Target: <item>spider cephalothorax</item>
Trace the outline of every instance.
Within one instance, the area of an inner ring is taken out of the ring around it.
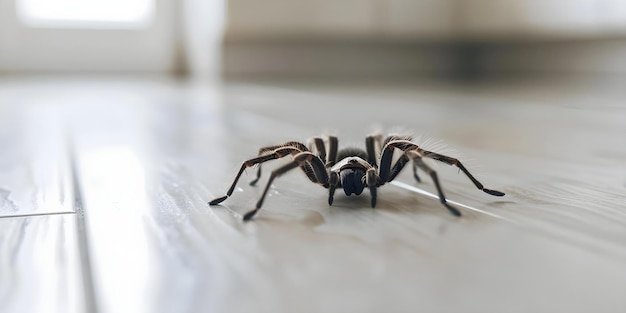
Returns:
[[[440,201],[453,215],[460,216],[461,212],[448,204],[441,188],[436,172],[424,162],[423,158],[431,158],[447,164],[457,166],[474,184],[477,188],[491,195],[498,196],[504,196],[502,192],[484,188],[482,184],[471,175],[458,159],[443,155],[423,149],[413,142],[411,137],[407,136],[389,135],[383,141],[381,135],[375,135],[366,137],[366,151],[356,148],[346,148],[338,151],[338,141],[336,137],[330,136],[325,140],[320,137],[312,138],[308,147],[302,143],[293,141],[280,145],[264,147],[260,149],[258,157],[244,161],[226,195],[208,202],[212,205],[216,205],[227,199],[232,193],[243,171],[247,168],[255,165],[259,165],[256,178],[249,184],[255,185],[261,175],[260,163],[292,155],[292,161],[276,169],[272,172],[261,197],[258,201],[255,209],[245,214],[243,220],[250,220],[261,207],[271,184],[275,178],[290,170],[300,167],[311,181],[329,189],[328,203],[332,205],[336,188],[342,188],[347,196],[354,194],[359,196],[367,186],[371,195],[371,206],[376,207],[377,188],[394,179],[409,161],[413,161],[413,173],[416,180],[420,181],[417,171],[418,167],[431,176],[437,190]],[[393,153],[398,148],[402,153],[392,166]]]

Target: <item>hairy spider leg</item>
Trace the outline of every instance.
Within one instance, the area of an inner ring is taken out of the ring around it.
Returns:
[[[336,188],[339,184],[339,175],[338,173],[334,171],[330,171],[329,174],[329,192],[328,205],[332,205]]]
[[[391,169],[390,176],[387,180],[382,182],[383,183],[393,181],[396,177],[402,170],[409,160],[409,158],[403,154],[396,162]],[[411,142],[412,137],[408,135],[388,135],[382,143],[382,146],[379,147],[379,154],[382,158],[382,152],[383,146],[387,146],[388,143],[392,141],[402,140]],[[413,163],[412,168],[414,178],[418,182],[422,182],[417,172],[417,167],[415,163]],[[393,157],[393,153],[392,155],[389,157]]]
[[[409,154],[413,161],[416,165],[418,167],[430,175],[435,185],[441,204],[448,209],[450,213],[456,216],[462,216],[459,210],[448,204],[440,184],[436,171],[435,171],[423,161],[422,156],[417,152],[413,150],[406,153]]]
[[[310,152],[302,152],[297,154],[292,161],[276,169],[272,172],[264,190],[254,209],[246,213],[243,218],[244,222],[250,220],[261,208],[265,198],[274,179],[295,168],[304,166],[306,164],[310,164],[314,170],[314,172],[317,177],[318,183],[322,184],[325,188],[329,188],[329,177],[323,161],[316,155]]]
[[[325,161],[325,166],[329,168],[333,166],[337,162],[338,146],[338,141],[337,137],[333,136],[327,136],[328,148],[328,155],[326,148],[326,143],[323,138],[318,137],[314,137],[310,140],[312,140],[316,149],[321,160]]]
[[[378,167],[377,161],[376,150],[377,152],[376,141],[376,135],[371,135],[366,137],[366,149],[368,157],[368,163],[372,166],[374,167]]]
[[[369,160],[367,161],[374,166],[378,167],[381,164],[377,164],[376,161],[378,157],[382,157],[382,135],[371,135],[366,138],[366,144],[368,156]],[[396,177],[402,170],[408,161],[409,163],[409,158],[403,154],[396,162],[390,170],[389,176],[386,180],[379,182],[379,186],[387,182],[393,181]],[[385,144],[393,140],[403,140],[411,138],[410,136],[399,136],[393,135],[385,138]],[[417,182],[421,181],[417,173],[417,168],[415,164],[413,164],[413,175]],[[386,161],[391,162],[391,158],[394,157],[392,153]],[[388,165],[391,166],[391,163]]]
[[[301,151],[293,147],[285,147],[276,149],[273,153],[264,155],[244,161],[234,180],[232,184],[228,190],[225,196],[214,199],[208,203],[211,205],[215,205],[220,203],[227,199],[230,195],[231,196],[239,179],[246,168],[272,160],[284,157],[293,153],[300,153]]]
[[[310,180],[314,183],[318,183],[318,181],[315,176],[314,171],[314,169],[308,164],[306,164],[301,167],[303,171]],[[261,167],[259,164],[257,171],[257,177],[252,181],[250,183],[251,186],[255,186],[259,179],[260,181],[261,171]]]
[[[392,141],[389,136],[385,141],[386,143],[380,158],[379,176],[380,180],[379,184],[382,185],[387,182],[392,182],[410,160],[410,159],[406,150],[417,149],[417,145],[403,139],[401,145],[399,141]],[[392,169],[391,165],[394,151],[397,148],[403,151],[402,155],[394,165]],[[414,176],[419,182],[419,178],[416,173],[416,168],[418,165],[416,159],[413,159],[414,169]],[[436,183],[438,187],[438,180]]]
[[[495,196],[504,196],[504,192],[484,188],[482,184],[468,171],[458,159],[422,149],[418,146],[410,141],[404,140],[393,140],[386,144],[381,157],[381,163],[390,163],[394,147],[406,152],[406,151],[416,150],[421,156],[431,158],[452,166],[457,166],[474,184],[478,189],[488,194]],[[382,165],[379,175],[384,182],[389,176],[389,172],[388,167],[385,171]],[[419,164],[417,164],[418,168]]]
[[[401,157],[392,170],[391,165],[393,152],[396,148],[402,150],[407,157],[413,160],[415,166],[427,172],[431,177],[437,190],[441,202],[454,216],[460,216],[460,212],[452,206],[448,205],[439,182],[436,172],[423,161],[422,157],[429,157],[442,162],[459,167],[470,179],[475,184],[477,188],[489,194],[496,196],[503,196],[504,193],[493,190],[485,189],[481,183],[477,181],[461,163],[458,159],[453,158],[421,149],[415,144],[407,140],[391,140],[385,146],[381,155],[379,174],[382,183],[393,180],[397,174],[407,162]],[[405,162],[403,164],[398,162]]]
[[[268,146],[260,148],[259,151],[258,156],[263,156],[263,155],[276,153],[276,150],[283,148],[291,147],[297,150],[297,152],[290,153],[293,154],[304,151],[309,151],[304,144],[296,141],[290,141],[280,145]],[[260,163],[257,167],[256,177],[248,183],[254,187],[259,180],[261,176],[262,172]]]
[[[320,159],[325,161],[327,160],[326,149],[325,144],[323,139],[319,137],[315,137],[311,139],[313,142],[316,150]],[[313,146],[311,146],[310,150],[313,151]]]
[[[391,169],[389,176],[389,177],[386,182],[383,183],[389,182],[393,181],[396,177],[402,170],[404,167],[410,160],[406,154],[402,154]],[[417,173],[417,166],[414,161],[413,163],[412,170],[413,171],[413,175],[415,179],[418,183],[422,181]]]
[[[379,184],[382,185],[387,182],[391,182],[403,168],[408,161],[408,157],[403,155],[396,163],[393,167],[393,170],[391,164],[395,148],[401,148],[394,146],[393,141],[385,145],[381,154],[379,164],[379,172],[378,174],[380,179]]]
[[[326,161],[326,167],[330,168],[331,167],[338,161],[337,159],[338,147],[338,138],[334,136],[328,136],[328,157]]]
[[[418,148],[417,150],[422,156],[434,159],[452,166],[457,166],[474,184],[478,189],[488,194],[495,196],[504,196],[505,193],[495,190],[487,189],[483,187],[483,184],[478,181],[463,165],[458,159],[447,156]]]
[[[389,142],[394,141],[407,141],[412,143],[412,139],[413,140],[412,136],[406,135],[390,135],[386,137],[382,143],[381,148],[382,151],[382,147],[386,146]]]
[[[371,207],[374,208],[376,207],[377,197],[378,180],[377,169],[374,167],[367,169],[366,176],[366,185],[369,187],[371,196]]]

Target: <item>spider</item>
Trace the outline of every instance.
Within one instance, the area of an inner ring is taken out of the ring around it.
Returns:
[[[503,192],[484,188],[482,184],[468,171],[458,159],[423,149],[413,142],[411,136],[389,135],[383,140],[382,135],[372,135],[366,137],[366,150],[355,148],[345,148],[338,151],[338,139],[334,136],[327,136],[325,141],[322,137],[314,137],[309,140],[309,146],[297,141],[290,141],[280,145],[261,147],[257,157],[244,161],[232,184],[225,195],[210,201],[208,205],[217,205],[231,196],[240,177],[246,168],[258,165],[256,177],[249,185],[255,185],[261,176],[261,163],[292,155],[292,161],[273,170],[263,192],[254,209],[246,213],[243,217],[244,222],[250,220],[261,208],[270,186],[274,179],[295,168],[301,168],[311,182],[319,184],[329,190],[328,204],[332,206],[335,190],[342,187],[344,192],[348,197],[353,194],[360,195],[366,187],[370,190],[372,208],[376,207],[377,195],[377,188],[394,180],[409,161],[413,161],[412,166],[414,178],[420,183],[420,178],[417,173],[418,168],[429,174],[435,185],[441,204],[454,216],[461,216],[460,211],[447,203],[436,172],[424,162],[423,158],[430,158],[459,168],[473,183],[480,190],[494,196],[505,196]],[[392,166],[393,153],[398,148],[402,153]]]

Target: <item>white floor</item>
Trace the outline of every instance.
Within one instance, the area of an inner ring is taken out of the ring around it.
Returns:
[[[0,312],[626,312],[626,144],[626,93],[618,88],[582,83],[486,84],[467,86],[432,84],[345,84],[285,82],[194,84],[165,79],[94,78],[43,78],[0,79]],[[464,214],[460,219],[449,214],[437,201],[432,183],[425,174],[418,185],[406,170],[394,183],[381,187],[377,209],[369,208],[369,194],[348,198],[338,192],[332,208],[327,205],[327,191],[309,181],[297,170],[274,181],[262,210],[251,222],[241,222],[242,215],[254,206],[272,169],[279,161],[265,167],[259,187],[247,186],[255,170],[244,175],[232,197],[216,207],[206,202],[225,193],[242,161],[255,156],[259,147],[326,133],[338,134],[341,145],[364,145],[364,136],[378,129],[412,130],[418,143],[460,158],[485,186],[508,193],[501,199],[479,192],[463,174],[443,163],[436,166],[448,199]]]

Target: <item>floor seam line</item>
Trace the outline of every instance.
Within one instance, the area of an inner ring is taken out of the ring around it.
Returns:
[[[95,313],[99,312],[96,298],[96,294],[93,275],[93,269],[89,251],[90,250],[88,234],[86,223],[86,214],[83,199],[83,191],[81,187],[78,170],[77,157],[77,153],[74,144],[70,141],[68,152],[70,164],[71,180],[73,186],[74,198],[74,204],[77,232],[78,249],[80,259],[83,288],[83,304],[86,312]]]
[[[16,218],[33,217],[45,216],[62,215],[72,215],[78,213],[75,211],[63,211],[61,212],[50,212],[32,213],[22,214],[8,215],[4,215],[0,216],[0,219]]]

